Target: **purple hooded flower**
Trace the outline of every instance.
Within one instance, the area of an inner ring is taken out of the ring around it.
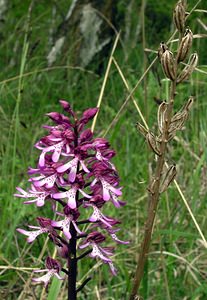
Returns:
[[[98,257],[105,262],[111,262],[111,260],[108,256],[114,255],[113,254],[113,248],[111,247],[106,247],[104,248],[99,246],[99,244],[103,242],[105,240],[105,236],[102,234],[98,232],[91,232],[87,237],[84,243],[83,243],[78,247],[81,249],[85,248],[89,246],[92,246],[92,252],[88,255],[93,258]]]
[[[51,278],[51,277],[55,276],[60,280],[64,280],[64,277],[61,277],[59,274],[61,270],[61,266],[59,262],[56,260],[50,257],[47,257],[46,262],[46,269],[40,270],[36,270],[33,272],[38,273],[42,272],[46,272],[48,273],[38,278],[35,278],[31,279],[35,282],[39,282],[37,283],[43,282],[45,287],[47,287]]]
[[[45,189],[40,187],[41,188],[36,187],[33,185],[31,185],[31,190],[30,188],[29,192],[24,191],[22,188],[18,187],[15,188],[22,194],[14,194],[14,196],[24,198],[35,198],[35,199],[23,202],[25,203],[23,204],[27,204],[36,203],[37,206],[40,207],[44,205],[45,204],[45,200],[50,194],[50,192]]]
[[[111,198],[116,207],[117,205],[118,207],[118,201],[117,196],[121,196],[122,195],[121,188],[116,188],[112,185],[107,182],[104,178],[100,176],[99,178],[95,178],[92,183],[91,186],[93,187],[99,180],[102,186],[103,192],[103,197],[104,201],[109,201]]]
[[[106,230],[113,240],[115,240],[117,243],[122,244],[126,244],[126,245],[130,243],[129,241],[125,241],[121,240],[117,237],[116,232],[120,231],[120,228],[112,228],[108,226],[102,222],[98,222],[97,224],[94,224],[94,228],[95,227],[97,226]],[[115,225],[119,223],[121,223],[116,221],[113,225]]]
[[[46,167],[45,166],[45,155],[49,152],[53,152],[52,157],[51,157],[53,162],[58,162],[61,154],[63,156],[68,156],[73,148],[73,144],[72,143],[74,139],[74,134],[72,130],[64,127],[65,126],[59,125],[59,127],[53,128],[47,128],[50,129],[50,134],[47,136],[43,138],[38,142],[36,143],[35,147],[41,150],[42,150],[42,152],[39,158],[39,164],[40,168]]]
[[[22,234],[28,236],[27,241],[28,243],[32,243],[40,234],[45,233],[52,233],[53,229],[51,225],[51,220],[46,218],[39,218],[41,217],[37,218],[38,222],[39,222],[40,226],[34,226],[28,225],[29,228],[36,229],[33,231],[27,231],[23,229],[17,228],[16,230]]]
[[[99,206],[104,204],[101,204],[105,201],[102,200],[102,203],[99,197],[100,196],[96,196],[94,202],[92,197],[89,202],[85,202],[84,205],[84,207],[91,207],[93,208],[93,212],[91,216],[89,217],[89,221],[93,222],[97,222],[98,221],[104,224],[109,227],[112,227],[114,225],[115,221],[115,219],[108,217],[104,215],[103,214],[98,207]],[[96,204],[97,202],[97,206]]]
[[[28,172],[31,175],[37,174],[39,176],[33,177],[32,176],[29,180],[35,187],[36,188],[40,188],[42,187],[48,189],[53,189],[55,188],[55,184],[63,181],[63,174],[57,172],[57,169],[60,165],[60,163],[56,163],[52,162],[51,157],[51,155],[47,155],[46,157],[45,166],[43,169],[39,168],[40,169],[34,169],[30,168]]]
[[[93,196],[91,196],[86,193],[81,189],[82,183],[80,185],[80,177],[81,176],[77,177],[75,182],[73,184],[69,185],[69,190],[68,190],[64,192],[54,193],[52,196],[52,198],[56,199],[60,199],[67,198],[67,204],[71,209],[75,209],[77,207],[76,198],[77,191],[78,191],[86,198],[90,199]]]
[[[61,125],[65,127],[66,128],[68,128],[73,127],[69,119],[69,118],[62,114],[56,112],[53,112],[45,114],[53,121],[58,125]]]
[[[75,229],[79,234],[83,234],[83,232],[81,232],[76,224],[76,221],[80,215],[79,211],[76,209],[72,209],[68,206],[66,206],[65,205],[64,210],[65,218],[63,220],[59,221],[52,221],[52,223],[51,223],[53,227],[58,227],[62,229],[64,234],[68,240],[71,239],[70,228],[70,224],[72,223]],[[62,215],[64,216],[63,214],[60,215]]]
[[[69,180],[72,184],[75,181],[77,172],[78,165],[79,161],[83,169],[86,173],[90,173],[90,172],[86,166],[83,160],[82,160],[78,158],[80,157],[72,155],[74,156],[74,158],[65,164],[62,165],[57,168],[57,172],[62,173],[68,170],[70,170],[69,175]]]

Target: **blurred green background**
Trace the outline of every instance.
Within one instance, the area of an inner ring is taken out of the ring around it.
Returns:
[[[148,173],[154,166],[154,159],[147,147],[143,138],[137,131],[135,125],[137,121],[142,122],[131,98],[118,117],[114,126],[110,126],[129,93],[117,68],[117,63],[131,91],[156,56],[156,51],[161,41],[167,41],[175,30],[172,20],[172,14],[176,1],[152,0],[58,1],[39,1],[1,0],[0,5],[0,53],[1,61],[0,84],[0,112],[1,136],[0,151],[1,167],[0,210],[1,216],[0,229],[1,235],[0,272],[1,278],[0,299],[66,299],[66,284],[54,281],[48,293],[30,283],[31,271],[24,268],[38,268],[43,266],[45,256],[53,253],[53,247],[48,243],[43,251],[44,237],[40,238],[32,247],[25,242],[25,237],[16,233],[16,228],[34,223],[35,216],[50,214],[50,206],[38,209],[34,206],[24,206],[21,199],[13,197],[16,185],[26,186],[28,177],[26,173],[28,166],[36,166],[38,151],[33,148],[34,143],[45,133],[41,126],[47,123],[46,113],[52,111],[61,111],[58,103],[58,99],[67,99],[76,111],[80,112],[87,108],[96,106],[98,101],[110,55],[117,33],[121,32],[109,72],[96,125],[96,137],[106,135],[117,154],[114,160],[122,180],[124,198],[128,205],[117,211],[109,205],[104,211],[122,220],[122,229],[119,237],[131,241],[130,245],[117,247],[114,260],[119,270],[118,276],[113,278],[109,276],[107,266],[98,266],[93,259],[84,259],[80,265],[78,281],[82,281],[85,273],[89,271],[93,279],[80,295],[80,299],[121,299],[125,300],[130,291],[138,253],[143,234],[143,229],[147,206],[147,191]],[[206,269],[207,257],[205,246],[176,188],[172,186],[161,198],[149,257],[141,290],[144,299],[151,300],[207,299]],[[175,107],[176,111],[185,103],[190,95],[195,96],[195,103],[185,128],[169,146],[169,163],[176,162],[178,171],[177,180],[198,223],[200,229],[206,237],[207,191],[207,62],[206,58],[207,40],[207,1],[188,0],[188,11],[198,4],[186,22],[195,35],[192,51],[196,51],[199,56],[199,66],[190,79],[178,87]],[[134,92],[134,99],[151,128],[156,129],[157,102],[168,99],[169,81],[165,79],[160,65],[156,61]],[[176,42],[170,44],[171,50],[176,49]]]

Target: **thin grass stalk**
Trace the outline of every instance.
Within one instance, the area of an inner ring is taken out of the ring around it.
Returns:
[[[142,48],[143,54],[143,66],[145,72],[147,68],[147,59],[145,51],[146,46],[146,42],[145,25],[145,12],[146,4],[147,0],[142,0],[142,5],[141,9],[142,13],[141,12],[142,24],[142,44],[143,50]],[[148,107],[147,90],[147,74],[144,78],[143,82],[144,88],[144,97],[145,111],[146,121],[148,121]]]

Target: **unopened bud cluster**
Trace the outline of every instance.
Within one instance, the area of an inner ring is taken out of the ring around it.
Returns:
[[[181,0],[176,3],[173,17],[175,25],[178,31],[180,36],[178,48],[176,56],[170,51],[165,43],[161,43],[158,52],[158,56],[162,66],[164,72],[167,78],[168,78],[172,81],[176,81],[176,85],[188,79],[196,67],[198,62],[198,57],[196,53],[193,53],[190,57],[187,65],[178,72],[178,67],[180,62],[184,62],[188,56],[189,53],[192,46],[193,38],[193,34],[190,28],[186,28],[185,24],[186,18],[186,1]]]

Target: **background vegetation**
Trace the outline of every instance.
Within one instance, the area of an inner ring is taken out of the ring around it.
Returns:
[[[130,290],[137,252],[142,238],[144,221],[147,207],[147,188],[148,172],[153,165],[153,160],[142,137],[138,133],[135,127],[136,122],[141,120],[122,78],[116,66],[116,61],[124,75],[130,90],[135,86],[147,68],[156,56],[156,51],[160,42],[168,40],[175,30],[172,21],[172,13],[176,0],[149,0],[113,1],[104,1],[108,6],[106,11],[111,21],[104,19],[107,30],[102,34],[110,37],[110,42],[97,53],[85,67],[77,55],[78,36],[76,23],[64,23],[72,1],[27,1],[14,0],[0,2],[0,50],[1,62],[0,85],[1,142],[0,147],[1,158],[0,198],[1,220],[0,224],[1,240],[0,267],[1,282],[0,299],[65,299],[65,283],[61,289],[58,282],[54,281],[48,293],[42,292],[42,288],[30,285],[31,270],[25,269],[43,266],[44,258],[49,252],[52,256],[53,251],[49,243],[42,249],[45,240],[41,239],[32,247],[25,242],[25,238],[16,233],[16,228],[33,222],[34,218],[47,212],[47,206],[41,212],[33,206],[23,206],[21,200],[13,197],[17,185],[25,185],[27,181],[27,166],[35,166],[38,152],[33,148],[33,144],[45,133],[41,126],[47,122],[45,114],[51,111],[60,111],[58,99],[68,99],[76,111],[80,111],[97,105],[111,51],[115,38],[115,29],[122,32],[114,54],[115,60],[111,64],[96,125],[96,135],[101,137],[105,134],[118,154],[114,159],[122,179],[124,198],[128,204],[113,215],[123,221],[121,238],[131,241],[130,245],[117,247],[115,261],[119,269],[119,274],[115,279],[108,276],[108,266],[100,266],[90,259],[84,259],[79,270],[79,282],[88,271],[93,278],[79,299],[126,299]],[[178,167],[177,181],[200,227],[196,227],[176,187],[172,186],[162,197],[156,222],[151,249],[142,286],[143,299],[163,300],[196,299],[207,300],[206,266],[207,260],[206,249],[207,245],[199,233],[198,228],[207,236],[207,176],[207,100],[207,71],[206,50],[207,8],[205,0],[201,0],[188,20],[191,30],[198,36],[194,40],[194,49],[199,53],[199,66],[191,79],[180,86],[176,100],[176,109],[180,108],[190,95],[195,96],[195,104],[185,129],[171,144],[170,150]],[[160,65],[156,62],[140,83],[134,93],[134,99],[151,127],[156,117],[157,102],[168,98],[168,81],[164,79]],[[48,65],[48,56],[56,40],[62,34],[67,37],[65,44],[52,64]],[[127,98],[129,101],[117,118],[116,124],[110,126],[120,108]],[[188,0],[188,12],[197,4],[196,0]],[[96,6],[99,1],[84,1]],[[113,210],[111,206],[107,209]]]

